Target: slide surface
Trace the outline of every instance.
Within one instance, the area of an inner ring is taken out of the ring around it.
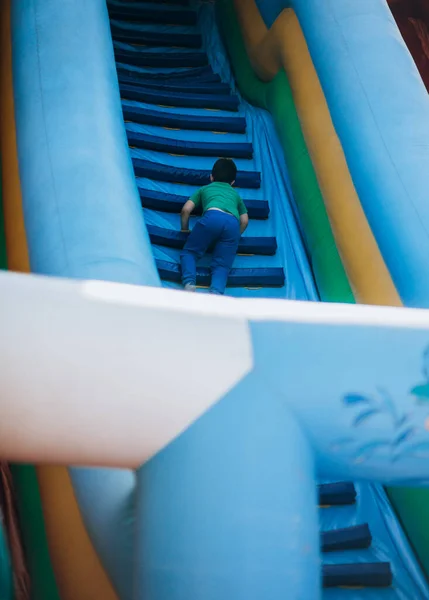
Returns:
[[[330,187],[323,187],[315,158],[317,176],[302,166],[310,164],[307,150],[300,151],[300,161],[291,160],[294,149],[274,114],[245,100],[252,95],[240,85],[242,72],[251,66],[237,59],[245,51],[242,38],[226,39],[232,22],[222,28],[225,47],[216,24],[213,2],[126,2],[114,0],[96,2],[87,10],[75,9],[70,1],[61,12],[42,0],[28,0],[13,11],[15,110],[26,235],[32,271],[39,274],[114,281],[176,289],[180,287],[179,255],[186,238],[180,231],[179,212],[184,201],[199,186],[208,183],[211,167],[218,156],[232,156],[238,165],[237,186],[250,211],[251,223],[241,242],[229,282],[228,295],[243,298],[271,298],[317,302],[329,298],[353,303],[356,286],[348,283],[345,272],[360,281],[360,268],[351,269],[333,241],[340,227],[317,201]],[[80,598],[144,599],[179,598],[181,591],[173,585],[180,576],[171,569],[170,579],[152,575],[163,569],[163,515],[177,525],[167,506],[164,515],[157,507],[163,491],[161,473],[175,473],[171,447],[180,454],[211,429],[202,418],[200,428],[191,429],[137,470],[64,468],[38,469],[38,480],[52,565],[61,598],[72,598],[78,584]],[[324,479],[319,482],[319,519],[322,541],[324,598],[383,599],[428,598],[429,587],[382,487],[366,483],[334,482]],[[198,275],[199,293],[207,293],[210,256],[202,260]],[[305,212],[298,193],[312,180],[312,211]],[[242,597],[220,582],[212,600]],[[236,395],[244,405],[258,394],[246,382]],[[74,515],[70,529],[60,530],[64,507]],[[322,267],[321,255],[330,257],[336,285]],[[60,48],[59,40],[74,28],[76,32],[69,49]],[[272,97],[258,103],[268,109],[284,103],[271,91]],[[62,74],[62,61],[70,59],[69,51],[76,59],[76,68]],[[188,579],[194,554],[184,547],[184,566]],[[199,588],[184,587],[188,600],[199,600]],[[324,224],[319,239],[309,212]],[[146,560],[148,548],[154,548],[154,568]],[[398,266],[395,272],[402,291],[405,282]],[[181,490],[181,502],[193,501],[188,492]],[[179,529],[171,546],[181,549]],[[257,597],[258,588],[246,591],[246,598]],[[370,229],[362,229],[368,240],[375,243]],[[96,573],[89,587],[85,572]],[[380,273],[388,273],[380,253]],[[386,290],[394,290],[393,284],[386,278]],[[142,562],[135,567],[134,551]],[[245,575],[245,566],[232,577]],[[291,439],[301,440],[293,430]],[[44,52],[35,52],[41,42]],[[63,120],[68,110],[72,120]],[[234,78],[225,46],[231,58]],[[389,245],[383,237],[383,250]]]

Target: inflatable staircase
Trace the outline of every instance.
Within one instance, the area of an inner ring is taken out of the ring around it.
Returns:
[[[187,0],[173,0],[151,4],[110,0],[108,4],[125,123],[137,184],[158,271],[165,286],[178,287],[181,279],[179,255],[187,236],[180,231],[178,215],[184,203],[195,188],[209,183],[210,165],[217,157],[230,157],[236,160],[239,170],[236,183],[248,208],[251,224],[248,235],[243,236],[237,258],[228,282],[228,288],[242,288],[247,296],[269,295],[268,290],[278,289],[278,297],[284,296],[285,270],[275,259],[278,249],[276,236],[264,234],[264,225],[255,228],[259,235],[253,235],[252,222],[269,223],[275,197],[262,198],[259,192],[265,172],[253,170],[254,148],[248,133],[248,124],[241,108],[241,99],[212,67],[204,47],[204,37],[198,29],[198,15]],[[391,588],[383,591],[383,598],[406,598],[396,593],[390,562],[378,559],[380,552],[371,552],[373,537],[370,522],[355,522],[360,499],[353,483],[321,483],[319,491],[322,530],[326,521],[337,524],[321,531],[321,548],[324,556],[323,583],[327,598],[334,587],[338,597],[359,598],[379,597],[380,588]],[[198,287],[208,288],[210,272],[208,263],[198,268]],[[369,588],[376,588],[374,597]]]
[[[361,524],[321,531],[321,549],[324,556],[329,553],[332,560],[323,565],[323,584],[325,588],[339,587],[354,588],[379,588],[391,586],[393,577],[390,562],[371,562],[365,558],[365,551],[371,547],[372,541],[372,535],[368,523]],[[345,508],[349,509],[354,507],[357,501],[357,494],[354,484],[350,482],[319,484],[319,505],[321,510],[328,511],[340,511]],[[360,558],[366,561],[359,562],[350,557],[353,551],[364,551]]]
[[[239,168],[235,185],[243,195],[251,220],[270,220],[270,198],[251,197],[261,188],[261,172],[251,168],[254,149],[246,134],[246,118],[240,114],[240,99],[210,66],[206,52],[201,49],[203,42],[201,34],[196,31],[197,13],[189,8],[185,2],[163,3],[145,9],[144,4],[116,3],[109,4],[119,81],[128,138],[142,206],[161,215],[177,215],[193,190],[210,182],[211,165],[217,157],[229,157],[235,159]],[[285,281],[284,266],[272,266],[270,259],[277,251],[277,239],[271,235],[263,235],[260,227],[261,235],[243,235],[239,248],[239,255],[229,277],[228,287],[255,290],[266,288],[283,288]],[[176,216],[166,227],[148,223],[149,235],[154,248],[168,249],[170,258],[156,258],[159,275],[164,282],[180,283],[179,253],[185,242],[187,234],[180,232],[179,220]],[[210,270],[208,264],[197,269],[197,283],[200,288],[209,287]],[[150,25],[150,30],[139,30],[132,25]],[[179,26],[190,28],[189,32],[173,32]]]

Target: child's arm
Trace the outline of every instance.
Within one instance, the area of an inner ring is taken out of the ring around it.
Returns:
[[[240,234],[243,234],[246,229],[247,229],[249,221],[248,215],[249,214],[245,213],[241,215],[240,216]]]
[[[240,234],[243,234],[246,229],[247,229],[249,221],[247,209],[241,197],[239,197],[238,207],[238,211],[240,216],[239,220],[240,222]]]
[[[192,200],[188,200],[184,205],[181,212],[181,231],[184,232],[188,232],[189,230],[189,222],[190,216],[193,211],[195,208],[195,204]]]
[[[184,205],[181,211],[181,232],[189,232],[189,222],[190,216],[196,206],[200,204],[202,200],[201,195],[201,189],[192,195],[189,199]]]

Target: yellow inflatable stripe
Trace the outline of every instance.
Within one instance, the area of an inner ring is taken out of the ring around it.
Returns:
[[[37,470],[49,548],[60,594],[62,600],[119,600],[104,571],[87,533],[75,498],[70,478],[67,469],[63,467],[44,467]]]
[[[334,127],[326,100],[303,33],[293,9],[284,9],[268,32],[254,0],[234,0],[248,54],[255,71],[262,80],[269,81],[277,74],[280,68],[284,68],[289,80],[306,142],[313,163],[337,245],[353,290],[360,303],[398,306],[402,304],[369,225],[353,183],[342,147]]]
[[[8,269],[14,271],[29,272],[30,268],[23,214],[17,152],[12,73],[12,54],[10,32],[10,0],[3,0],[0,39],[1,46],[0,63],[0,127],[2,174],[3,204],[8,264]]]
[[[63,467],[39,467],[37,471],[49,548],[58,587],[62,600],[119,600],[103,568],[86,532],[74,494],[67,469]],[[25,230],[19,174],[15,125],[12,74],[12,52],[10,39],[10,0],[4,0],[2,4],[0,74],[0,126],[2,170],[3,202],[8,260],[8,269],[26,273],[30,271],[28,248]]]

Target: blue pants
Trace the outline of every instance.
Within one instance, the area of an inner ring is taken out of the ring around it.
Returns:
[[[183,285],[196,284],[196,263],[205,253],[210,246],[214,245],[213,257],[211,267],[212,272],[211,293],[218,294],[224,294],[229,274],[237,251],[240,238],[240,228],[239,221],[232,215],[216,210],[208,210],[196,224],[189,236],[181,255],[182,277]]]

